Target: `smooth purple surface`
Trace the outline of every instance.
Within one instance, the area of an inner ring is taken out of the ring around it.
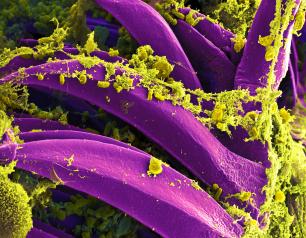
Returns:
[[[37,60],[30,58],[25,58],[21,56],[16,56],[18,57],[14,57],[8,64],[3,67],[0,67],[0,74],[1,78],[2,76],[17,70],[21,67],[27,67],[35,65],[38,65],[42,63],[42,61],[41,60]]]
[[[14,120],[13,124],[16,126],[19,126],[19,128],[21,132],[25,132],[37,129],[46,130],[69,130],[80,131],[84,131],[86,130],[82,129],[69,125],[64,125],[56,121],[47,120],[43,120],[36,118],[21,118],[15,117]]]
[[[47,130],[49,131],[37,132],[27,132],[21,133],[19,134],[20,138],[26,142],[54,139],[80,139],[87,140],[98,141],[103,143],[112,144],[141,153],[146,153],[141,150],[137,148],[131,146],[127,144],[111,138],[103,136],[85,132],[69,130]]]
[[[177,26],[173,26],[173,30],[181,44],[191,62],[199,77],[202,83],[204,89],[210,92],[218,92],[233,89],[235,72],[236,68],[232,62],[228,58],[223,51],[216,46],[204,36],[200,34],[197,30],[182,20],[178,20]]]
[[[98,88],[96,85],[97,80],[90,80],[84,85],[79,84],[77,80],[73,79],[66,79],[66,83],[63,86],[58,83],[58,74],[67,72],[68,67],[71,71],[78,69],[82,71],[82,66],[76,61],[65,61],[64,63],[60,62],[49,63],[44,65],[31,67],[25,70],[26,73],[35,75],[37,71],[46,73],[45,80],[40,81],[34,76],[30,76],[24,79],[22,83],[28,85],[37,85],[46,87],[54,90],[58,90],[83,99],[94,105],[100,106],[105,110],[121,118],[138,129],[151,139],[160,145],[174,157],[184,165],[195,175],[204,182],[210,185],[216,183],[223,189],[224,195],[231,194],[243,191],[249,191],[256,194],[254,200],[258,207],[264,200],[264,195],[261,191],[266,182],[265,168],[259,164],[248,160],[231,152],[226,148],[189,112],[180,107],[175,107],[169,102],[147,101],[146,91],[142,88],[138,87],[128,92],[125,91],[118,94],[112,87],[105,89]],[[90,69],[88,73],[95,71],[94,79],[104,79],[104,72],[100,67]],[[12,81],[17,74],[12,74],[2,79],[2,82]],[[131,105],[127,111],[121,104],[127,102]],[[107,102],[106,96],[110,97],[110,102]]]
[[[163,166],[163,172],[156,177],[150,177],[146,174],[151,156],[118,146],[94,141],[71,139],[60,140],[44,140],[25,143],[16,150],[16,145],[12,144],[0,147],[1,158],[18,159],[17,167],[28,171],[32,171],[52,180],[61,180],[66,186],[88,194],[104,201],[120,209],[154,230],[164,237],[226,237],[239,237],[242,233],[242,228],[237,224],[231,218],[217,202],[204,191],[199,191],[193,188],[189,179],[169,167]],[[70,166],[65,159],[74,154],[74,160]],[[170,186],[171,182],[175,182],[175,186]]]
[[[182,81],[185,85],[187,87],[192,89],[201,88],[201,85],[191,64],[170,27],[160,14],[149,5],[140,0],[122,0],[118,1],[108,0],[96,0],[97,4],[110,13],[116,18],[141,45],[150,45],[157,55],[166,56],[170,63],[175,65],[174,69],[171,75],[178,81]],[[151,29],[149,30],[143,30],[145,29]]]
[[[217,129],[213,130],[212,132],[221,143],[228,148],[233,152],[238,154],[243,157],[251,160],[255,162],[263,164],[265,167],[269,167],[270,165],[268,157],[268,151],[267,146],[266,146],[261,142],[257,140],[255,141],[245,142],[244,140],[249,137],[247,132],[242,128],[239,126],[236,128],[231,130],[232,136],[231,134],[231,138],[226,132],[221,132]]]
[[[270,32],[270,28],[269,24],[274,17],[275,9],[275,0],[266,0],[262,0],[260,5],[257,11],[247,38],[247,43],[246,43],[242,58],[238,66],[237,71],[235,78],[235,87],[249,88],[253,94],[258,87],[264,87],[266,84],[266,75],[268,74],[271,61],[265,61],[265,54],[266,48],[258,43],[259,36],[267,36]],[[290,47],[292,35],[293,20],[284,34],[284,36],[289,39],[286,45],[286,50],[281,49],[278,56],[278,62],[275,69],[276,81],[275,87],[277,88],[279,85],[281,80],[285,75],[288,69],[288,65],[290,53]],[[295,9],[293,15],[295,15],[297,9]]]

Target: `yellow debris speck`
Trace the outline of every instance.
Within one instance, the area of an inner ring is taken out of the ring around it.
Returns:
[[[71,166],[74,160],[74,155],[73,154],[68,158],[64,158],[64,161],[67,161],[67,165],[68,167]]]
[[[32,129],[31,132],[42,132],[42,129]]]
[[[249,200],[250,200],[250,199],[252,195],[252,193],[251,192],[247,192],[243,191],[243,193],[242,191],[239,197],[239,198],[241,201],[245,202]]]
[[[86,84],[87,80],[87,76],[85,74],[81,74],[78,79],[81,85],[82,83],[82,85]]]
[[[195,189],[198,190],[202,190],[202,189],[199,185],[197,181],[192,180],[191,182],[191,186]]]
[[[106,81],[98,81],[97,86],[100,88],[108,88],[110,86],[110,82]]]
[[[234,42],[234,49],[236,53],[238,53],[244,48],[246,41],[244,37],[245,36],[243,36],[239,34],[237,35],[236,36],[236,37],[231,39],[232,42]]]
[[[275,199],[276,201],[281,203],[284,202],[286,198],[284,192],[280,191],[277,191],[275,194]]]
[[[221,104],[222,105],[216,105],[213,111],[212,112],[211,117],[213,121],[217,122],[221,122],[223,120],[224,114],[224,110],[226,109],[225,105]]]
[[[148,175],[153,175],[155,176],[162,173],[163,169],[162,166],[163,162],[160,160],[152,156],[150,160],[149,168],[147,172]]]
[[[38,74],[37,75],[38,80],[40,80],[40,81],[44,79],[44,75],[40,73]]]
[[[115,49],[111,48],[110,47],[108,54],[109,52],[109,55],[113,57],[114,56],[118,56],[119,55],[119,51]]]
[[[59,77],[59,83],[62,85],[64,85],[65,81],[65,76],[62,74],[60,74]]]

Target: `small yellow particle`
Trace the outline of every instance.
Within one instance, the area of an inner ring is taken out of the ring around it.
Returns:
[[[216,199],[218,201],[223,191],[222,188],[218,188],[217,192],[214,194],[215,201]]]
[[[172,182],[171,181],[169,185],[173,187],[176,185]]]
[[[167,11],[166,13],[165,11],[164,16],[167,21],[168,22],[172,25],[175,25],[173,26],[177,25],[177,20],[171,16]]]
[[[153,96],[153,90],[152,89],[148,91],[147,100],[151,101]]]
[[[283,192],[279,190],[279,192],[278,190],[275,194],[275,199],[276,201],[281,203],[285,201],[286,198],[284,192]]]
[[[244,191],[240,193],[238,198],[243,202],[249,201],[252,195],[252,193],[250,192],[246,192]]]
[[[78,177],[82,179],[85,179],[86,177],[87,176],[83,176],[78,174]]]
[[[224,114],[225,105],[221,104],[223,105],[216,105],[213,111],[212,112],[211,117],[213,121],[217,122],[221,122],[223,120]]]
[[[234,42],[234,49],[236,53],[238,53],[244,48],[246,41],[244,37],[242,35],[238,34],[237,36],[236,34],[236,37],[231,39],[232,42]]]
[[[259,133],[256,127],[252,127],[250,132],[249,133],[250,136],[254,138],[258,138],[259,137]]]
[[[40,80],[40,81],[44,79],[44,75],[40,73],[38,74],[37,75],[38,80]]]
[[[212,188],[214,191],[213,190],[214,195],[213,196],[215,200],[219,200],[220,197],[223,191],[222,188],[220,188],[218,184],[214,184],[213,183]]]
[[[217,190],[219,188],[218,184],[215,184],[215,182],[212,186],[213,191],[214,190]]]
[[[191,181],[191,185],[194,189],[198,190],[202,190],[202,189],[199,185],[197,181],[193,180]]]
[[[81,74],[78,79],[81,85],[82,83],[82,85],[86,84],[87,80],[87,76],[85,74]]]
[[[120,93],[123,89],[122,85],[121,87],[117,82],[114,82],[113,85],[114,88],[116,89],[117,93]]]
[[[62,85],[64,85],[65,81],[65,76],[62,74],[60,74],[59,79],[59,83]]]
[[[148,175],[153,175],[155,176],[162,173],[163,169],[162,166],[163,162],[160,160],[152,156],[150,160],[149,168],[147,172]]]
[[[157,92],[154,92],[154,95],[156,99],[160,101],[164,101],[165,99],[165,95],[164,97],[161,93]]]
[[[109,55],[113,57],[114,56],[118,56],[119,55],[119,51],[112,48],[110,48],[108,54],[109,52]]]
[[[42,132],[42,129],[32,129],[31,132]]]
[[[67,165],[68,167],[71,166],[74,160],[74,155],[73,154],[68,158],[64,158],[64,161],[67,161]]]
[[[173,15],[179,19],[184,20],[185,19],[185,15],[180,12],[176,9],[172,9],[171,12]]]
[[[100,88],[108,88],[110,86],[110,82],[106,81],[98,81],[97,86]]]

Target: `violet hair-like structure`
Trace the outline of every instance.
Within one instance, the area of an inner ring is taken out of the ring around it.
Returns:
[[[199,81],[193,68],[181,46],[171,29],[167,23],[158,12],[153,9],[152,7],[140,0],[135,0],[131,1],[125,0],[119,2],[108,0],[100,0],[96,1],[101,7],[111,13],[131,34],[141,45],[150,45],[156,54],[166,56],[171,64],[175,65],[172,75],[178,80],[183,82],[189,89],[201,88]],[[142,29],[152,29],[149,31],[145,31]],[[129,8],[129,11],[125,10]]]
[[[262,237],[274,235],[281,237],[290,234],[303,234],[304,211],[303,172],[304,166],[296,170],[296,165],[306,157],[301,146],[291,138],[288,128],[292,118],[285,109],[278,110],[276,101],[277,90],[289,67],[292,78],[294,98],[304,93],[300,82],[296,56],[290,61],[290,44],[301,1],[262,0],[250,29],[243,52],[238,53],[234,43],[235,35],[194,10],[184,7],[176,8],[174,1],[166,13],[178,17],[169,24],[154,8],[140,0],[119,1],[97,0],[97,4],[106,10],[124,26],[140,45],[151,45],[140,47],[130,60],[99,50],[91,33],[84,47],[75,48],[60,41],[60,47],[44,44],[44,40],[23,40],[28,47],[12,56],[5,58],[1,73],[0,85],[15,85],[24,86],[42,93],[59,92],[66,95],[67,103],[79,110],[94,113],[94,106],[101,108],[132,126],[171,155],[173,159],[210,188],[205,191],[192,180],[145,152],[128,144],[89,132],[77,127],[14,112],[13,126],[19,126],[18,140],[14,138],[12,130],[4,127],[4,134],[0,147],[0,159],[2,163],[17,162],[16,167],[51,180],[69,189],[92,196],[121,210],[164,237]],[[241,101],[242,109],[232,115],[231,129],[221,131],[228,108],[215,98],[229,91]],[[68,233],[34,220],[34,227],[27,237],[71,237]],[[92,28],[100,24],[111,29],[116,36],[117,26],[87,16],[87,25]],[[209,129],[204,122],[212,122],[219,129]],[[296,154],[288,153],[293,148],[297,150]],[[270,27],[274,19],[281,20]],[[282,215],[287,217],[285,222],[280,220]],[[251,142],[245,142],[249,135]],[[245,87],[249,93],[240,89]],[[234,125],[233,120],[241,122]],[[45,46],[49,51],[44,54]],[[239,99],[240,94],[247,96]],[[257,61],[254,67],[253,58]]]
[[[106,76],[102,65],[89,69],[88,74],[96,75],[84,85],[82,85],[75,79],[71,78],[66,80],[65,85],[61,85],[58,81],[59,75],[71,71],[84,69],[80,63],[73,61],[54,62],[28,68],[24,72],[28,77],[23,78],[20,83],[31,86],[43,86],[55,90],[62,91],[74,96],[77,96],[119,117],[135,127],[163,147],[203,181],[211,185],[215,183],[223,188],[225,194],[233,194],[242,191],[250,191],[256,194],[255,200],[258,208],[264,199],[264,195],[260,191],[266,182],[265,177],[264,168],[260,165],[234,154],[220,144],[201,123],[194,119],[192,114],[178,107],[174,107],[168,102],[153,102],[147,100],[145,91],[141,88],[137,87],[129,92],[123,92],[118,94],[114,88],[100,89],[97,85],[97,79],[102,79]],[[2,82],[13,80],[20,74],[17,72],[4,77]],[[122,101],[132,102],[134,104],[126,111],[122,109]],[[37,80],[37,72],[45,74],[45,80]],[[176,142],[172,141],[173,135],[170,131],[175,131]],[[144,110],[148,111],[145,114],[139,113]],[[105,100],[105,97],[109,97],[110,101]],[[204,171],[214,171],[212,174]]]
[[[41,139],[37,141],[25,142],[19,150],[16,145],[6,145],[1,148],[1,156],[6,158],[15,155],[9,159],[18,159],[17,167],[38,173],[50,179],[54,179],[54,172],[61,179],[64,185],[86,193],[103,200],[121,209],[155,230],[161,235],[183,237],[189,234],[191,227],[195,236],[203,235],[208,236],[238,236],[241,232],[239,225],[232,226],[232,220],[213,199],[202,191],[197,191],[190,185],[191,181],[169,168],[163,168],[163,174],[156,178],[152,178],[147,175],[141,176],[146,173],[151,155],[137,152],[117,145],[84,139],[56,139]],[[214,203],[215,218],[210,217],[209,212],[213,205],[203,207],[203,211],[199,213],[199,203],[203,201],[204,195],[206,200]],[[183,181],[182,185],[171,188],[168,183],[177,179]],[[67,158],[74,154],[74,160],[70,166],[63,158]],[[177,219],[171,219],[164,214],[176,214]],[[178,192],[182,198],[180,205],[177,199]],[[164,194],[164,190],[169,188],[173,190]],[[178,225],[182,230],[170,228]],[[37,147],[44,148],[39,153]],[[75,174],[71,175],[71,171],[76,171]],[[151,210],[149,214],[146,209]],[[220,214],[217,209],[225,215]],[[30,159],[33,162],[27,163]],[[220,226],[224,227],[223,232]],[[190,227],[187,226],[189,220]]]
[[[271,61],[273,57],[277,57],[277,64],[275,70],[275,78],[274,86],[277,90],[281,81],[285,76],[287,71],[290,57],[290,49],[294,23],[295,22],[294,17],[297,13],[301,1],[295,1],[296,5],[292,4],[292,13],[289,14],[294,18],[287,19],[288,23],[284,29],[280,29],[283,35],[282,38],[287,39],[284,46],[275,46],[280,48],[276,52],[272,47],[273,40],[272,36],[273,32],[270,32],[270,28],[269,24],[274,18],[274,14],[280,14],[279,12],[275,13],[275,6],[268,1],[262,1],[257,11],[247,38],[247,43],[244,50],[242,58],[238,66],[235,78],[235,87],[248,87],[252,93],[259,87],[263,87],[268,83],[266,78],[270,69]],[[258,63],[254,66],[254,61]]]

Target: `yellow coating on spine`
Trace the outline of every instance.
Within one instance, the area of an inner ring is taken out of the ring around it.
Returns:
[[[228,127],[241,125],[249,132],[250,136],[249,140],[260,140],[265,143],[268,142],[269,152],[269,158],[273,165],[266,171],[270,182],[265,188],[268,198],[261,210],[263,212],[271,210],[277,212],[272,216],[276,217],[281,214],[286,216],[286,223],[283,227],[288,235],[288,225],[293,218],[285,212],[286,208],[285,204],[281,202],[275,204],[271,200],[282,184],[290,185],[289,181],[291,173],[295,173],[292,164],[284,164],[285,159],[290,158],[290,162],[300,151],[300,146],[295,143],[290,136],[290,127],[285,113],[277,108],[276,100],[280,93],[271,89],[274,77],[275,56],[277,54],[268,54],[271,64],[267,88],[258,89],[255,96],[251,96],[247,90],[238,90],[213,94],[206,93],[200,90],[192,90],[184,88],[184,85],[169,79],[162,78],[159,74],[161,70],[153,66],[157,59],[149,50],[149,45],[144,48],[140,48],[137,54],[136,53],[128,63],[134,68],[130,68],[119,63],[110,63],[91,57],[89,61],[85,56],[76,56],[75,59],[78,59],[87,69],[100,63],[105,65],[106,69],[112,69],[114,72],[107,71],[109,80],[114,76],[114,81],[113,85],[118,92],[134,89],[133,76],[140,75],[141,79],[137,86],[145,87],[148,91],[148,99],[153,101],[153,97],[158,100],[165,100],[170,101],[175,105],[179,105],[190,111],[204,124],[210,126],[217,125],[218,128],[229,133]],[[218,103],[226,105],[222,116],[213,116],[213,111],[203,110],[200,102],[213,100],[217,106]],[[258,102],[263,103],[261,113],[252,112],[243,117],[239,112],[244,112],[241,106],[242,102]],[[246,219],[246,236],[253,237],[255,230],[257,235],[263,232],[269,232],[269,223],[265,230],[259,232],[253,227],[258,223],[250,219]],[[272,36],[273,48],[274,53],[279,45],[275,44],[285,28],[286,24],[288,18],[285,17],[281,30],[277,33],[276,37]],[[114,70],[117,67],[125,70],[124,75],[116,75]],[[195,105],[190,100],[191,95],[197,97],[199,104]],[[272,47],[269,43],[269,37],[261,41],[267,47]],[[290,1],[285,9],[285,13],[289,13],[292,8]],[[218,188],[216,194],[216,199],[220,196],[222,189]],[[204,112],[209,117],[199,117],[200,112]],[[279,146],[271,142],[275,140],[280,141]],[[235,208],[232,207],[228,210],[239,213]],[[292,155],[288,149],[296,150]],[[276,8],[281,6],[278,1]],[[277,178],[279,172],[281,172],[281,176]],[[288,193],[290,188],[283,192]],[[289,170],[289,174],[284,173]],[[219,121],[222,117],[222,123]]]
[[[234,49],[236,53],[242,52],[240,51],[244,48],[246,41],[246,40],[241,34],[237,34],[236,37],[231,39],[232,42],[234,42]]]

